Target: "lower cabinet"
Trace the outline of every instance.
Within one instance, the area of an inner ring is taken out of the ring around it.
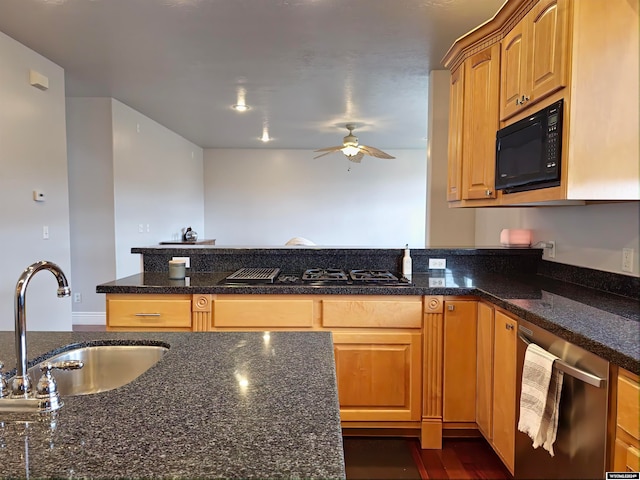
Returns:
[[[333,332],[336,372],[342,421],[419,421],[421,414],[421,393],[422,333],[418,332]]]
[[[476,349],[477,301],[454,300],[444,302],[444,316],[443,339],[444,344],[443,373],[443,422],[475,422],[476,418]]]
[[[492,417],[493,421],[493,434],[490,443],[513,475],[514,470],[515,454],[516,406],[516,385],[517,377],[516,373],[517,355],[517,321],[499,311],[495,311],[494,336],[493,381]]]
[[[107,330],[116,331],[141,331],[158,330],[187,331],[192,330],[192,322],[191,295],[155,294],[108,294],[106,298],[106,308]]]
[[[478,302],[477,342],[477,372],[476,423],[479,430],[512,473],[514,469],[515,453],[516,404],[517,321],[483,302]]]
[[[616,427],[613,466],[613,471],[620,472],[640,472],[640,385],[638,376],[621,368],[620,367],[617,382]]]

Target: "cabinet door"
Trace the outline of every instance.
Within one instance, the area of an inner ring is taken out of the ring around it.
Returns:
[[[494,328],[494,309],[490,305],[480,302],[478,306],[477,333],[477,375],[476,418],[476,424],[487,440],[491,440],[493,435],[492,422],[493,376],[493,350]]]
[[[444,325],[443,392],[443,422],[475,422],[476,380],[476,341],[477,319],[477,301],[449,301],[445,302]]]
[[[462,187],[462,151],[464,90],[464,64],[451,74],[449,113],[448,163],[447,201],[458,201],[462,199],[461,191]]]
[[[502,42],[501,58],[500,105],[500,119],[503,120],[517,113],[521,107],[521,98],[524,81],[523,72],[526,67],[526,63],[523,33],[524,27],[523,21],[521,21],[505,36]]]
[[[523,92],[530,99],[523,105],[526,106],[543,98],[566,85],[566,62],[568,47],[568,20],[567,3],[562,0],[540,0],[525,17],[527,32],[528,53],[526,86]]]
[[[495,144],[496,132],[499,126],[499,91],[500,69],[500,46],[496,44],[471,57],[465,61],[464,126],[462,154],[463,162],[462,170],[463,186],[463,199],[480,199],[495,198]]]
[[[346,421],[418,421],[421,417],[421,364],[422,360],[421,343],[421,332],[364,332],[352,333],[334,332],[333,336],[341,420]]]
[[[191,330],[192,326],[191,309],[191,295],[175,295],[159,294],[155,295],[141,294],[107,294],[106,301],[107,330],[134,330],[138,331],[157,330]]]
[[[495,448],[508,468],[513,472],[514,464],[516,416],[516,373],[517,321],[499,312],[495,312],[494,343],[494,376],[493,399],[493,443]]]

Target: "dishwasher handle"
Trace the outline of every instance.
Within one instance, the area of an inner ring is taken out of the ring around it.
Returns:
[[[560,359],[557,359],[554,363],[554,368],[563,372],[568,375],[595,387],[598,388],[602,388],[606,383],[606,379],[597,376],[571,365]],[[527,345],[534,343],[519,332],[518,335],[519,339]]]

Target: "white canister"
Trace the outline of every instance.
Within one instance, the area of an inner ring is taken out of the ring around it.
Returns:
[[[184,260],[175,260],[173,259],[169,261],[169,279],[184,279],[186,274],[186,266]]]

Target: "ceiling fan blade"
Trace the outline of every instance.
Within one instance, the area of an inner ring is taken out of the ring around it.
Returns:
[[[364,145],[360,145],[361,152],[364,152],[365,154],[379,158],[386,159],[394,159],[396,158],[374,147]]]
[[[314,157],[312,158],[315,159],[320,158],[327,155],[334,153],[338,150],[331,150]]]
[[[351,156],[347,156],[348,160],[353,162],[356,163],[360,163],[363,157],[364,157],[364,153],[362,150],[355,155]]]
[[[345,145],[341,145],[339,146],[329,147],[323,148],[316,150],[313,151],[316,152],[324,152],[328,151],[330,152],[340,150],[345,147],[343,146]]]

